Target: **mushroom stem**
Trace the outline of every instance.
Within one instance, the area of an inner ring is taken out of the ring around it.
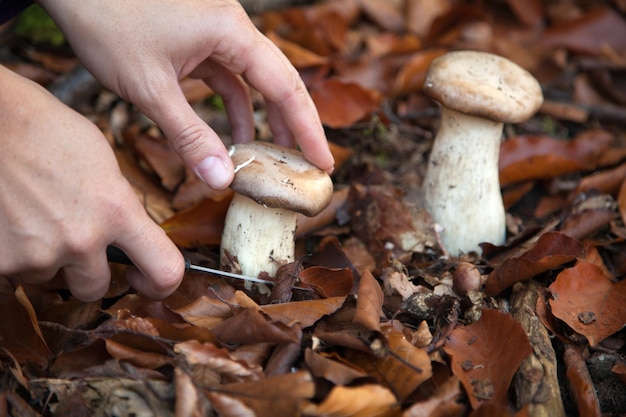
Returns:
[[[425,206],[435,221],[445,229],[440,236],[445,247],[454,257],[463,252],[475,251],[481,253],[478,243],[487,242],[498,245],[505,241],[505,213],[499,184],[498,169],[499,150],[503,127],[503,123],[469,115],[442,107],[441,123],[431,152],[428,169],[424,185]]]
[[[273,277],[281,264],[293,261],[295,248],[294,235],[296,226],[297,212],[279,208],[266,207],[249,198],[237,193],[235,193],[226,217],[221,244],[221,258],[224,259],[226,252],[236,257],[242,274],[249,276],[256,277],[262,272],[266,272]]]

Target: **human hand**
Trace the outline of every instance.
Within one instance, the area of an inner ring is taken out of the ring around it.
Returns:
[[[111,244],[124,250],[139,269],[130,271],[127,277],[130,284],[143,294],[155,298],[165,297],[177,287],[184,273],[184,261],[179,251],[159,226],[150,219],[130,186],[121,174],[111,147],[97,127],[77,113],[63,105],[44,89],[0,66],[0,145],[0,252],[0,275],[9,275],[30,283],[40,283],[52,279],[60,270],[74,296],[85,301],[98,299],[106,293],[111,278],[104,248]]]
[[[188,76],[201,79],[223,97],[232,126],[234,143],[253,140],[254,128],[249,94],[244,80],[264,96],[268,118],[276,143],[286,146],[299,145],[305,157],[320,168],[331,172],[334,163],[314,105],[298,73],[274,44],[257,30],[239,4],[235,0],[190,1],[156,0],[148,2],[141,0],[85,1],[40,0],[40,4],[48,11],[64,33],[81,61],[103,84],[131,102],[159,125],[188,166],[212,188],[221,189],[229,185],[233,177],[233,166],[224,146],[215,132],[200,119],[188,104],[179,86],[179,80]]]

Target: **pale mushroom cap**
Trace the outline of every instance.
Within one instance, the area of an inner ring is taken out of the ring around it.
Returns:
[[[543,100],[541,88],[536,79],[527,71],[508,59],[490,53],[474,51],[455,51],[444,54],[433,61],[427,74],[424,85],[424,92],[446,107],[466,114],[506,123],[520,123],[530,118],[539,108]]]
[[[235,167],[241,167],[236,173],[230,188],[234,191],[248,197],[265,206],[285,209],[298,212],[308,216],[313,216],[319,213],[330,203],[333,192],[333,185],[329,175],[325,172],[306,160],[299,151],[270,143],[260,142],[247,143],[234,145],[234,152],[231,156]]]

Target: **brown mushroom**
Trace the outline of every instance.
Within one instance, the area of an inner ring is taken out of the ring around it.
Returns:
[[[296,150],[265,142],[254,142],[234,145],[231,157],[237,169],[231,187],[235,193],[227,214],[221,244],[221,253],[222,263],[226,263],[227,254],[236,258],[242,274],[256,277],[263,271],[273,276],[280,265],[294,260],[295,245],[294,241],[297,213],[313,216],[319,213],[330,203],[333,192],[333,185],[329,175],[309,162]]]
[[[543,100],[540,85],[530,73],[508,59],[488,53],[473,51],[456,51],[444,54],[433,61],[427,74],[424,85],[424,92],[440,103],[442,109],[441,122],[433,146],[423,187],[425,206],[433,218],[444,230],[441,234],[442,243],[451,255],[456,256],[461,252],[480,251],[479,243],[488,242],[498,245],[505,241],[505,213],[499,184],[498,169],[499,150],[504,123],[517,123],[527,120],[537,111]]]

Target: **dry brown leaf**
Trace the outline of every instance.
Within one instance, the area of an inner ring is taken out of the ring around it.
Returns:
[[[494,296],[517,282],[523,282],[543,272],[548,271],[568,262],[585,257],[585,249],[583,244],[579,241],[559,232],[549,232],[541,235],[536,243],[529,249],[519,256],[506,259],[488,275],[485,285],[486,290],[488,294]]]
[[[5,350],[20,363],[32,363],[43,369],[48,366],[48,361],[52,356],[39,327],[36,314],[23,288],[19,287],[13,292],[10,285],[0,287],[0,349]],[[4,281],[5,277],[0,277],[0,281]],[[0,355],[5,356],[4,352],[0,351]]]
[[[309,373],[301,371],[293,373],[265,379],[260,381],[247,382],[221,385],[215,392],[205,391],[207,396],[220,416],[243,416],[248,415],[256,417],[299,416],[306,400],[311,399],[315,393],[315,385]]]
[[[185,166],[182,160],[168,140],[165,137],[155,138],[145,133],[138,133],[132,140],[135,149],[138,153],[149,165],[152,170],[157,174],[161,181],[161,185],[168,191],[174,191],[179,184],[183,181],[185,174]]]
[[[619,53],[626,51],[626,21],[623,16],[608,7],[598,6],[584,13],[577,19],[552,26],[544,32],[541,40],[543,48],[558,47],[563,47],[575,52],[587,54],[602,55],[606,52],[607,48]]]
[[[274,42],[296,68],[306,68],[308,67],[326,65],[328,62],[328,58],[317,54],[295,43],[285,39],[273,32],[270,32],[265,35],[273,42]]]
[[[626,224],[626,180],[623,180],[618,195],[618,200],[619,212],[623,223]]]
[[[403,331],[387,323],[382,329],[388,343],[388,353],[383,357],[377,357],[359,352],[347,356],[354,364],[367,371],[369,375],[376,377],[382,385],[387,386],[396,396],[400,402],[404,402],[422,383],[431,378],[432,374],[431,360],[426,350],[415,347],[405,337]]]
[[[451,358],[451,367],[453,372],[461,381],[468,395],[472,408],[476,409],[485,403],[506,407],[508,399],[508,390],[515,372],[522,362],[532,351],[527,335],[519,323],[509,315],[492,309],[484,309],[481,318],[475,323],[454,329],[448,338],[444,350]]]
[[[266,314],[258,308],[247,308],[242,311],[229,318],[211,329],[212,333],[223,343],[228,344],[276,343],[275,344],[286,342],[299,343],[302,336],[302,329],[296,324],[287,325],[279,321],[274,321]]]
[[[360,279],[356,309],[353,320],[353,323],[362,325],[365,329],[373,331],[380,331],[380,322],[381,316],[384,316],[382,309],[384,300],[384,296],[380,285],[371,272],[365,271]]]
[[[320,405],[310,403],[304,407],[304,414],[309,416],[330,417],[389,417],[399,415],[399,408],[395,396],[387,389],[379,385],[364,385],[360,386],[352,387],[335,386],[329,394]]]
[[[443,384],[437,388],[436,392],[427,400],[416,402],[404,412],[403,417],[437,417],[456,416],[461,415],[464,407],[457,401],[461,394],[461,387],[459,379],[453,376]]]
[[[605,276],[601,268],[593,264],[585,262],[580,262],[576,266],[566,269],[559,274],[554,283],[549,286],[553,299],[549,302],[553,315],[567,323],[570,327],[587,338],[591,346],[596,346],[604,339],[623,328],[626,322],[626,281],[613,282]]]
[[[191,207],[180,211],[160,224],[167,234],[170,239],[179,246],[188,248],[206,245],[218,245],[220,242],[227,210],[230,205],[231,194],[227,197],[220,200],[205,199]]]
[[[447,51],[443,49],[438,48],[425,50],[415,53],[407,62],[402,65],[397,74],[391,94],[395,96],[418,92],[422,91],[423,86],[427,72],[433,60]]]
[[[450,7],[449,0],[407,0],[406,22],[407,30],[414,32],[423,38],[428,34],[434,20],[448,11]]]
[[[609,132],[598,130],[591,130],[578,135],[571,141],[564,141],[545,136],[519,136],[508,139],[501,145],[499,165],[500,175],[500,182],[502,186],[530,180],[554,178],[569,173],[594,169],[614,137]]]
[[[320,266],[314,266],[305,269],[300,275],[300,282],[313,289],[324,298],[335,297],[344,297],[351,293],[354,285],[354,276],[352,271],[348,268],[337,269]]]
[[[363,11],[367,16],[379,25],[384,30],[397,33],[404,31],[405,27],[403,12],[400,1],[398,2],[387,0],[360,0],[360,4]]]
[[[332,353],[328,354],[315,352],[308,348],[305,352],[305,361],[311,372],[315,376],[319,378],[323,378],[331,382],[336,385],[347,385],[358,379],[367,377],[368,375],[364,370],[359,368],[354,364],[342,358],[337,353]]]
[[[324,316],[332,314],[342,306],[345,300],[346,296],[339,296],[337,297],[332,297],[316,300],[309,300],[278,304],[272,304],[261,306],[260,310],[276,322],[280,322],[288,326],[296,324],[304,329],[311,326]]]
[[[378,107],[380,100],[377,94],[354,83],[346,83],[336,79],[329,79],[320,82],[311,87],[311,96],[318,110],[322,123],[333,128],[347,127],[367,116],[375,111]]]
[[[585,361],[583,352],[584,347],[571,344],[565,344],[565,350],[563,356],[566,369],[566,376],[574,394],[574,398],[579,416],[599,417],[602,415],[598,398]]]
[[[192,339],[187,341],[179,343],[174,346],[174,352],[182,354],[187,362],[192,365],[199,365],[205,370],[217,373],[221,377],[217,382],[226,383],[230,383],[260,380],[264,378],[263,369],[259,366],[251,366],[245,362],[232,358],[226,350],[218,347],[212,343],[201,343]]]

